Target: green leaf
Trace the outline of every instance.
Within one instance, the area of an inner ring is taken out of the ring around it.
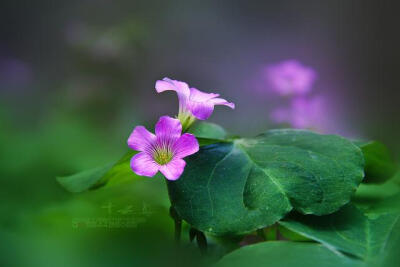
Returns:
[[[375,201],[375,203],[371,203],[367,206],[363,206],[357,205],[357,207],[364,212],[365,212],[369,214],[377,213],[375,214],[388,213],[400,213],[400,193],[396,193],[398,194],[392,195],[384,199],[378,200],[380,201]]]
[[[296,232],[292,231],[291,230],[287,228],[282,225],[277,225],[280,227],[278,227],[280,235],[281,235],[286,239],[292,241],[312,241],[312,240]]]
[[[190,128],[188,132],[194,134],[196,137],[198,141],[200,146],[204,146],[220,142],[225,142],[226,140],[227,134],[225,130],[220,126],[216,124],[207,122],[200,122],[195,124]]]
[[[93,189],[97,189],[106,185],[108,186],[130,181],[141,178],[133,172],[130,167],[130,160],[134,154],[138,153],[134,151],[129,151],[118,161],[114,164],[108,164],[104,166],[98,167],[91,170],[83,171],[73,175],[64,177],[56,177],[57,181],[68,191],[74,193],[78,193]]]
[[[142,177],[140,176],[135,174],[130,167],[130,161],[133,156],[138,153],[137,151],[133,151],[131,150],[126,153],[116,164],[114,164],[112,168],[110,168],[108,172],[103,175],[105,176],[100,177],[100,180],[103,181],[103,185],[108,186],[110,186],[139,179]]]
[[[85,191],[103,185],[103,184],[100,180],[109,170],[113,164],[108,164],[108,165],[81,172],[70,176],[62,177],[57,177],[56,179],[66,190],[70,192],[77,193]]]
[[[254,267],[263,266],[274,267],[288,267],[299,266],[316,267],[361,266],[365,265],[360,261],[349,258],[336,251],[328,249],[322,245],[314,243],[277,241],[269,241],[243,247],[228,254],[219,261],[216,265],[216,267],[237,267],[249,266]]]
[[[198,138],[218,139],[222,140],[226,138],[227,134],[224,128],[214,123],[206,122],[200,122],[195,124],[187,131],[193,134]]]
[[[217,235],[235,235],[251,232],[275,223],[293,209],[303,213],[320,215],[332,213],[348,202],[362,179],[363,175],[363,158],[360,149],[349,141],[341,137],[332,135],[321,135],[309,131],[285,129],[287,130],[272,130],[255,138],[247,139],[239,139],[229,142],[202,147],[199,152],[185,159],[188,163],[180,180],[168,182],[169,196],[180,217],[197,229]]]
[[[336,249],[356,256],[366,261],[376,261],[380,258],[384,257],[387,250],[387,244],[392,235],[396,235],[400,234],[399,227],[400,212],[396,211],[385,211],[374,208],[363,212],[354,206],[349,204],[336,213],[325,216],[306,216],[298,214],[294,214],[280,223],[291,230]]]
[[[398,170],[395,174],[393,178],[392,178],[394,183],[395,183],[400,186],[400,171]]]
[[[393,230],[391,235],[387,238],[385,249],[386,247],[386,252],[385,256],[382,260],[382,266],[389,267],[397,267],[400,261],[400,256],[399,252],[400,246],[400,220],[397,220],[396,224],[392,227]]]
[[[355,141],[354,143],[358,145],[362,150],[365,160],[365,178],[362,182],[369,183],[382,183],[393,177],[396,172],[397,167],[391,156],[390,152],[386,146],[380,142],[374,141],[367,142]]]
[[[358,207],[362,207],[367,208],[383,200],[400,193],[400,188],[393,180],[389,180],[383,184],[366,184],[362,183],[358,188],[353,198],[353,203]]]

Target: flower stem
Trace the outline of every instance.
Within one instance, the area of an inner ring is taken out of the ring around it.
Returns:
[[[207,241],[206,237],[204,233],[200,231],[197,231],[196,238],[197,244],[199,248],[202,255],[205,255],[207,252]]]
[[[272,225],[266,228],[266,239],[269,240],[277,240],[277,225],[275,224]]]
[[[174,221],[175,228],[175,232],[174,237],[175,235],[175,241],[177,245],[179,245],[181,240],[182,222],[182,221],[177,214],[173,206],[171,206],[170,209],[170,215]]]
[[[276,234],[277,240],[285,240],[283,236],[281,234],[279,229],[279,225],[280,224],[276,223],[276,228],[277,226],[276,230]]]
[[[192,125],[196,120],[196,118],[190,113],[186,112],[182,112],[180,111],[177,117],[180,121],[182,126],[182,132],[186,132]]]
[[[191,227],[189,231],[189,239],[191,243],[194,239],[195,237],[196,239],[197,231],[195,228]]]
[[[258,229],[257,231],[257,235],[263,239],[265,242],[266,240],[266,236],[264,230],[265,229]]]
[[[189,231],[189,239],[191,243],[195,238],[198,246],[202,255],[205,255],[207,252],[208,245],[207,244],[207,240],[205,235],[203,232],[191,227]]]
[[[175,242],[178,244],[180,244],[181,237],[182,221],[180,220],[175,220]]]

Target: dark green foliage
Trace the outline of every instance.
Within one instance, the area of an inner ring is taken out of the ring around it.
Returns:
[[[197,229],[217,235],[235,235],[253,231],[275,223],[293,209],[306,214],[324,215],[337,211],[340,207],[349,202],[352,195],[363,178],[363,158],[360,149],[345,139],[338,136],[317,134],[309,131],[297,130],[272,130],[253,139],[239,139],[226,143],[219,143],[203,147],[199,152],[188,158],[185,172],[179,180],[168,183],[169,194],[172,203],[180,216]]]
[[[369,183],[383,183],[394,176],[395,172],[396,174],[397,167],[391,156],[390,152],[387,147],[383,144],[379,142],[375,141],[366,142],[356,141],[355,143],[361,148],[365,159],[365,178],[362,182]]]

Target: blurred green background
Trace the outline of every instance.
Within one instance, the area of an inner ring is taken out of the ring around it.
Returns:
[[[47,0],[35,1],[5,0],[0,3],[0,223],[0,266],[82,266],[182,264],[201,264],[198,251],[189,246],[178,258],[172,244],[173,224],[168,215],[168,201],[163,179],[154,178],[76,195],[68,193],[56,183],[55,178],[116,161],[125,153],[127,138],[134,126],[141,124],[151,128],[160,115],[177,113],[177,98],[172,93],[157,95],[154,89],[155,80],[165,77],[186,81],[204,91],[215,92],[236,103],[235,111],[219,108],[210,120],[222,125],[231,133],[250,136],[272,127],[280,127],[269,120],[270,110],[286,100],[260,91],[260,70],[267,64],[293,57],[316,69],[319,75],[316,88],[330,97],[334,103],[336,113],[332,120],[340,133],[357,138],[377,139],[389,146],[397,160],[400,150],[398,138],[400,132],[399,85],[398,73],[400,61],[398,28],[394,1],[260,1],[192,1],[184,0],[162,1],[92,1],[88,0],[54,1]],[[100,227],[102,221],[112,219],[129,226],[112,228]]]

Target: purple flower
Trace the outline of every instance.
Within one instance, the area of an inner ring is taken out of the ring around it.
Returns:
[[[197,119],[202,120],[208,119],[211,115],[214,109],[214,105],[224,105],[234,109],[235,107],[234,103],[229,102],[222,98],[218,98],[220,94],[209,93],[205,93],[195,88],[189,88],[188,84],[182,81],[172,80],[168,78],[164,78],[163,80],[157,80],[155,87],[158,93],[160,93],[169,90],[175,91],[178,95],[179,103],[179,111],[178,118],[181,122],[184,130],[188,129],[193,122]]]
[[[133,171],[138,175],[152,177],[159,171],[169,180],[177,180],[183,172],[186,163],[182,158],[195,153],[199,150],[199,145],[197,140],[194,135],[187,133],[181,135],[182,130],[182,126],[179,120],[166,116],[162,116],[157,123],[155,127],[155,135],[150,132],[143,126],[136,126],[127,141],[129,147],[133,149],[141,152],[133,156],[130,164]]]
[[[312,97],[299,97],[292,99],[289,108],[280,108],[276,109],[271,113],[271,117],[275,122],[280,123],[289,123],[292,127],[297,128],[305,128],[317,130],[325,132],[330,130],[332,125],[333,121],[332,115],[329,109],[329,104],[324,97],[320,96],[316,96]]]
[[[282,95],[304,94],[309,92],[312,88],[312,86],[315,81],[317,77],[315,70],[309,67],[304,66],[299,62],[295,60],[288,60],[272,65],[268,66],[266,70],[266,77],[271,89]]]

